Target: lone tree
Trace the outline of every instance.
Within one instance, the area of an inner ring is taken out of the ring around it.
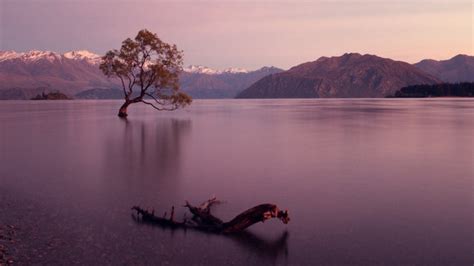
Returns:
[[[179,80],[178,75],[182,69],[183,59],[182,51],[177,50],[176,45],[170,45],[160,40],[156,34],[145,29],[138,32],[134,40],[128,38],[122,42],[120,50],[110,50],[102,58],[100,68],[105,75],[109,77],[118,77],[122,85],[125,101],[119,110],[118,117],[127,117],[127,109],[130,104],[141,102],[159,110],[171,111],[190,104],[192,100],[190,96],[180,91],[179,90]]]

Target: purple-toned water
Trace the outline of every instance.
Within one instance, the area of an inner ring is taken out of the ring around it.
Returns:
[[[0,223],[18,225],[18,240],[14,246],[20,263],[57,264],[154,264],[225,265],[230,264],[353,265],[473,265],[474,99],[347,99],[315,100],[195,100],[190,108],[174,112],[158,112],[141,105],[131,106],[128,122],[115,116],[121,101],[0,101]],[[227,202],[215,208],[215,214],[226,220],[254,205],[270,202],[290,211],[291,220],[287,226],[276,220],[252,226],[249,234],[232,237],[189,231],[173,231],[136,223],[132,218],[130,207],[136,204],[163,212],[176,205],[179,219],[185,213],[181,205],[187,200],[197,204],[213,195]]]

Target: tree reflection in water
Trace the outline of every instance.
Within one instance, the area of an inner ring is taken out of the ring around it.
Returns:
[[[122,120],[121,129],[118,130],[117,135],[111,136],[108,139],[104,170],[109,177],[112,171],[116,182],[123,180],[128,187],[145,188],[150,191],[161,188],[172,186],[178,178],[181,164],[181,151],[185,138],[190,135],[192,124],[191,120],[185,120],[174,118],[161,118],[152,120]]]

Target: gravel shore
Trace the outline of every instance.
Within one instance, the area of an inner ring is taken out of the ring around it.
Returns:
[[[14,263],[15,259],[13,250],[15,250],[16,238],[16,232],[17,228],[13,225],[10,225],[0,224],[0,265],[10,265]]]

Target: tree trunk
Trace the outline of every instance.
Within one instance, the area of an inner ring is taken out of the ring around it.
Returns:
[[[132,103],[131,102],[127,100],[126,100],[124,104],[120,107],[119,111],[118,116],[124,118],[128,116],[127,111],[128,106]]]

